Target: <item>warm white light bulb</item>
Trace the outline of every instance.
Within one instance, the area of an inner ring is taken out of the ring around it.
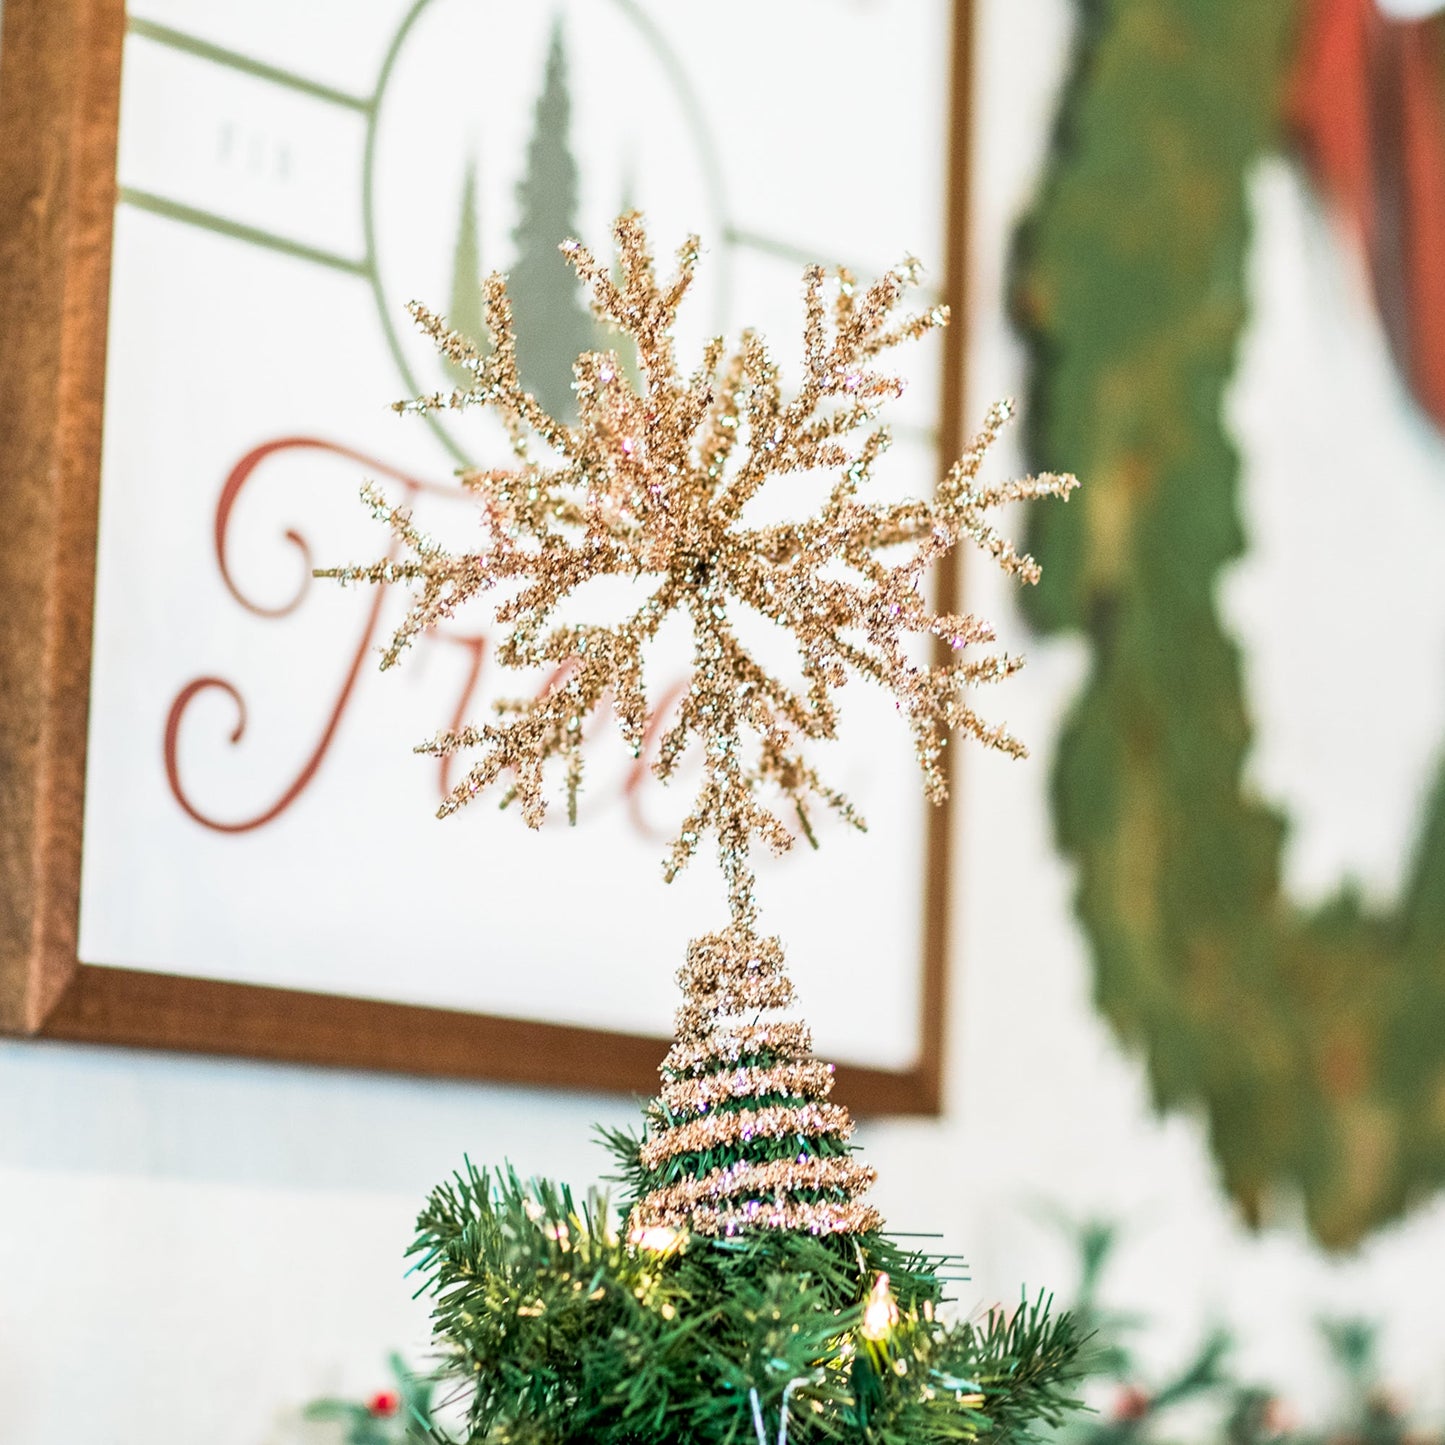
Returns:
[[[875,1281],[864,1309],[860,1333],[866,1338],[877,1341],[885,1339],[899,1320],[898,1307],[892,1296],[889,1277],[886,1272],[880,1272]]]
[[[670,1252],[679,1246],[684,1236],[683,1231],[669,1226],[650,1226],[636,1229],[629,1234],[629,1241],[637,1247],[664,1254]]]

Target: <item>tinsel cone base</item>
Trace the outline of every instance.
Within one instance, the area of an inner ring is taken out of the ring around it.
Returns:
[[[662,1089],[651,1110],[639,1161],[650,1178],[629,1219],[634,1232],[670,1227],[714,1236],[754,1229],[799,1229],[818,1234],[865,1232],[881,1228],[879,1212],[859,1199],[874,1182],[874,1170],[856,1160],[848,1143],[854,1124],[846,1107],[827,1101],[833,1082],[832,1066],[814,1058],[806,1024],[776,1016],[794,1002],[780,944],[736,924],[723,932],[694,939],[678,979],[686,998],[676,1017],[676,1042],[661,1065]]]

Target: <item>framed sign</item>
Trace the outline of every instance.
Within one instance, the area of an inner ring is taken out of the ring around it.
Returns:
[[[801,323],[800,268],[816,258],[875,275],[910,250],[939,263],[934,290],[963,316],[970,7],[962,0],[737,0],[724,27],[705,11],[642,0],[568,0],[525,8],[493,0],[135,0],[5,0],[0,61],[0,467],[9,527],[0,548],[6,632],[0,687],[0,1028],[13,1033],[535,1083],[652,1091],[686,940],[724,917],[715,879],[701,865],[667,889],[657,878],[675,801],[603,730],[590,743],[592,780],[574,831],[559,818],[534,835],[484,805],[440,824],[430,816],[447,773],[409,747],[509,694],[477,620],[426,640],[397,678],[376,678],[373,661],[401,599],[313,583],[312,567],[372,557],[382,545],[356,494],[372,478],[439,528],[467,523],[455,472],[480,453],[464,427],[392,415],[387,402],[449,384],[443,364],[406,325],[404,302],[421,297],[475,333],[483,273],[508,270],[529,385],[552,411],[569,410],[572,357],[602,343],[556,249],[572,233],[601,248],[617,211],[641,207],[660,248],[699,230],[705,255],[679,347],[755,324],[773,340],[786,376]],[[936,1111],[946,976],[948,818],[923,804],[904,727],[860,687],[831,767],[870,821],[868,840],[829,828],[820,864],[802,847],[760,869],[763,924],[785,936],[802,1004],[851,1104],[862,1111]],[[917,485],[959,450],[964,331],[957,323],[917,353],[883,485]],[[654,732],[678,700],[661,688]]]

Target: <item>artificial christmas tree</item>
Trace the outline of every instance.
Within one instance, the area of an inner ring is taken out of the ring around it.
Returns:
[[[402,559],[324,572],[345,582],[408,583],[414,595],[382,662],[389,667],[417,635],[494,589],[503,666],[551,670],[552,684],[486,723],[440,734],[421,751],[478,756],[441,808],[444,817],[502,780],[532,827],[544,820],[547,764],[558,764],[571,817],[584,776],[583,723],[609,701],[626,744],[640,754],[648,725],[644,655],[669,617],[691,628],[692,675],[653,770],[666,783],[692,748],[701,756],[701,781],[663,870],[670,880],[712,835],[727,887],[728,925],[693,941],[679,977],[685,997],[642,1137],[611,1135],[628,1193],[621,1215],[555,1187],[471,1168],[437,1191],[421,1219],[420,1266],[432,1282],[445,1368],[469,1394],[469,1439],[614,1442],[848,1439],[886,1445],[1007,1435],[1059,1410],[1075,1343],[1068,1320],[1050,1320],[1042,1301],[979,1325],[940,1320],[946,1262],[900,1249],[863,1196],[874,1176],[849,1145],[853,1126],[801,1021],[783,1016],[794,999],[779,941],[759,933],[752,844],[785,850],[793,840],[774,799],[787,803],[808,835],[815,803],[862,827],[850,802],[823,782],[805,755],[807,744],[837,735],[836,692],[852,673],[883,686],[909,721],[928,796],[943,797],[942,751],[954,731],[1018,756],[1021,745],[972,711],[966,690],[1014,672],[1014,657],[962,655],[994,635],[977,617],[933,613],[922,595],[927,572],[967,538],[1024,581],[1037,570],[993,529],[987,513],[1007,501],[1070,493],[1072,477],[983,485],[979,467],[1008,412],[1001,406],[927,500],[865,501],[861,493],[889,439],[874,417],[902,382],[876,368],[881,354],[944,323],[944,307],[897,315],[918,270],[911,260],[864,289],[846,272],[806,271],[802,382],[789,398],[761,337],[747,332],[732,355],[714,338],[690,375],[679,372],[671,330],[700,254],[696,237],[683,244],[673,278],[658,282],[639,216],[617,222],[617,273],[570,240],[561,251],[592,294],[597,317],[634,341],[642,380],[635,387],[613,351],[581,353],[575,364],[575,424],[562,421],[523,386],[506,283],[495,275],[483,287],[490,346],[484,351],[419,305],[412,314],[470,385],[402,404],[400,410],[491,407],[511,438],[513,464],[462,475],[482,506],[483,544],[463,553],[442,547],[372,488],[364,496],[392,533]],[[817,510],[787,521],[756,521],[750,504],[770,482],[815,472],[836,477]],[[741,639],[741,615],[764,618],[793,640],[802,685],[786,682]],[[582,620],[588,586],[607,577],[633,587],[635,605],[614,623]],[[942,640],[950,660],[917,662],[910,640]]]

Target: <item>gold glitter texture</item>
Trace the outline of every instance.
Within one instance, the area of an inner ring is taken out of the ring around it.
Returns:
[[[697,1205],[685,1213],[686,1222],[693,1232],[711,1235],[734,1235],[748,1230],[771,1229],[802,1231],[818,1235],[872,1232],[883,1227],[882,1215],[871,1206],[854,1201],[839,1204],[757,1198],[730,1205]]]
[[[1020,663],[1005,653],[973,655],[995,635],[979,617],[934,613],[923,594],[930,573],[966,540],[1024,582],[1037,579],[1037,566],[996,532],[989,515],[1006,503],[1048,495],[1066,498],[1076,483],[1065,475],[983,484],[980,466],[1011,409],[1002,403],[927,498],[893,502],[867,499],[868,481],[890,438],[876,415],[903,383],[879,364],[886,352],[945,323],[946,307],[899,312],[919,273],[910,259],[864,288],[847,271],[808,267],[803,276],[803,369],[790,394],[758,333],[707,341],[693,370],[680,371],[671,331],[700,255],[696,236],[683,243],[672,276],[659,281],[639,215],[616,221],[616,270],[572,240],[561,247],[603,318],[635,346],[640,378],[635,386],[615,351],[583,353],[574,365],[577,422],[563,424],[522,388],[505,280],[493,274],[483,286],[489,348],[480,349],[419,304],[411,314],[470,384],[398,404],[401,411],[489,408],[502,420],[512,453],[510,462],[461,474],[481,510],[482,540],[467,552],[444,548],[370,485],[363,496],[398,544],[399,559],[320,572],[345,582],[407,583],[410,604],[381,661],[391,667],[414,638],[492,590],[502,666],[552,674],[540,695],[498,705],[497,718],[439,734],[418,750],[474,759],[440,809],[445,816],[503,779],[529,826],[544,821],[547,765],[560,764],[569,817],[575,819],[587,718],[607,701],[627,747],[640,756],[650,720],[643,655],[669,616],[684,617],[692,633],[691,681],[660,739],[654,773],[666,783],[690,751],[701,757],[701,780],[664,865],[670,880],[711,836],[727,883],[731,921],[725,933],[694,941],[680,979],[685,997],[642,1159],[665,1166],[681,1154],[738,1151],[797,1136],[797,1159],[732,1159],[722,1174],[706,1161],[694,1181],[662,1180],[637,1203],[632,1224],[722,1232],[761,1227],[843,1232],[877,1227],[877,1214],[855,1200],[873,1174],[837,1147],[853,1129],[845,1109],[822,1101],[832,1083],[800,1022],[770,1018],[793,1001],[777,940],[758,938],[750,852],[755,841],[780,852],[794,841],[786,814],[811,838],[810,808],[820,803],[861,829],[862,818],[806,761],[805,745],[837,736],[836,691],[854,674],[887,690],[910,727],[928,798],[945,797],[942,752],[952,731],[1018,756],[1024,749],[1004,728],[983,721],[966,699],[972,688],[1008,677]],[[805,516],[765,523],[754,519],[750,502],[808,472],[832,477],[825,500]],[[802,684],[786,683],[748,650],[735,623],[755,613],[793,639]],[[582,610],[584,588],[610,577],[635,587],[635,603],[618,622],[563,620],[563,604]],[[910,653],[913,638],[941,640],[947,660],[919,664]],[[749,1198],[727,1192],[751,1178]]]
[[[846,1158],[785,1159],[758,1164],[744,1162],[657,1190],[659,1209],[677,1211],[677,1223],[686,1223],[684,1216],[698,1205],[753,1196],[773,1197],[780,1193],[802,1189],[817,1190],[854,1187],[857,1178],[852,1161]],[[871,1183],[876,1171],[866,1167],[862,1171]]]
[[[794,1096],[825,1096],[832,1088],[832,1066],[814,1059],[775,1065],[769,1068],[755,1067],[728,1069],[698,1078],[675,1078],[665,1081],[659,1098],[671,1113],[700,1113],[726,1101],[775,1095]]]
[[[475,552],[444,549],[371,488],[366,499],[403,547],[404,560],[326,570],[341,581],[409,582],[413,599],[382,660],[389,667],[413,639],[486,590],[505,588],[494,615],[505,633],[496,656],[505,667],[561,670],[544,694],[504,705],[498,720],[438,734],[422,751],[479,754],[440,810],[449,814],[507,775],[526,822],[539,827],[545,814],[544,765],[559,760],[570,817],[584,776],[583,722],[609,698],[625,744],[640,754],[648,723],[642,654],[669,614],[685,614],[693,634],[692,683],[662,739],[654,771],[665,782],[694,745],[703,759],[701,784],[667,858],[666,876],[682,868],[709,834],[717,840],[735,921],[753,919],[751,843],[786,850],[793,834],[768,798],[780,796],[805,830],[814,800],[862,826],[847,800],[824,784],[802,754],[803,743],[837,735],[835,692],[853,672],[891,691],[910,726],[930,799],[946,795],[940,755],[952,730],[1018,755],[1023,749],[1004,729],[986,724],[964,700],[968,688],[1005,677],[1019,664],[1006,654],[920,665],[909,656],[909,635],[940,637],[955,654],[994,637],[977,617],[935,614],[923,599],[924,578],[961,540],[972,539],[1005,569],[1031,581],[1037,568],[995,532],[986,515],[1005,502],[1070,492],[1074,479],[1056,476],[981,486],[979,466],[1010,409],[1000,405],[927,501],[869,502],[862,494],[890,437],[875,415],[903,384],[877,365],[885,352],[946,322],[946,307],[896,314],[920,270],[910,259],[864,289],[847,273],[809,266],[804,275],[804,374],[789,398],[761,336],[746,331],[732,354],[714,337],[691,373],[680,373],[670,331],[700,255],[695,236],[682,245],[673,277],[659,282],[638,215],[617,220],[618,275],[575,241],[562,250],[592,293],[595,311],[634,342],[642,378],[636,390],[615,352],[583,353],[575,367],[578,420],[570,427],[550,416],[521,385],[504,278],[489,276],[483,292],[491,347],[484,353],[420,304],[410,310],[447,359],[473,376],[472,385],[399,404],[403,410],[492,408],[508,430],[514,464],[463,473],[483,512],[484,540]],[[817,470],[837,474],[828,499],[809,517],[766,525],[748,520],[747,504],[771,484]],[[769,672],[738,639],[734,613],[756,612],[793,636],[804,685],[796,689]],[[639,583],[645,599],[614,625],[561,622],[560,605],[603,576]]]
[[[854,1126],[848,1111],[840,1104],[805,1104],[748,1108],[705,1114],[669,1128],[647,1140],[642,1147],[641,1158],[644,1166],[653,1167],[680,1154],[712,1150],[726,1145],[749,1142],[755,1139],[784,1139],[796,1135],[800,1141],[823,1136],[845,1139],[851,1135]]]
[[[740,1023],[729,1026],[719,1022],[699,1041],[675,1042],[660,1068],[664,1077],[678,1077],[710,1068],[721,1068],[747,1057],[765,1055],[779,1056],[808,1054],[812,1047],[811,1031],[804,1021],[783,1020],[770,1023]]]

